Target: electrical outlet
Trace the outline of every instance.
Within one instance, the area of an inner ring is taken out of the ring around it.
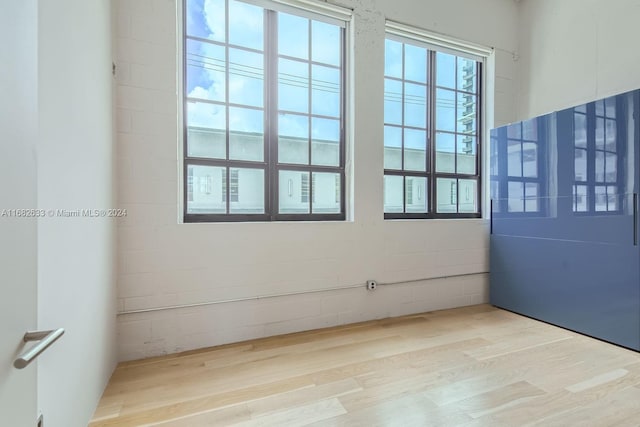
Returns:
[[[376,289],[377,287],[377,282],[374,280],[368,280],[367,279],[366,284],[367,289],[371,291]]]

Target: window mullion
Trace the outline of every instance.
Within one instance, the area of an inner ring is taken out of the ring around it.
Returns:
[[[266,28],[265,59],[266,64],[265,77],[265,119],[268,124],[267,148],[268,152],[267,169],[265,172],[268,176],[265,180],[265,197],[267,200],[267,212],[273,221],[278,209],[278,193],[279,189],[278,185],[279,181],[277,165],[278,157],[277,145],[278,137],[278,106],[277,102],[278,92],[278,71],[277,67],[278,63],[278,40],[277,35],[278,27],[277,13],[270,10],[266,10]]]
[[[454,173],[457,174],[458,172],[458,158],[457,154],[459,129],[458,128],[458,98],[459,94],[458,89],[458,59],[456,56],[454,59],[454,126],[454,148],[453,152],[454,168]],[[456,195],[457,209],[456,213],[459,213],[459,190],[457,187],[456,191]]]
[[[308,122],[308,127],[309,131],[308,136],[308,156],[309,166],[313,165],[312,150],[312,140],[311,136],[312,132],[312,98],[313,92],[312,88],[313,84],[312,73],[312,60],[313,56],[312,47],[312,22],[308,20],[308,49],[309,61],[307,65],[308,69]],[[309,214],[313,214],[313,194],[314,190],[313,179],[313,173],[309,169]]]
[[[401,89],[402,93],[401,98],[401,124],[402,128],[401,139],[401,168],[404,172],[405,168],[405,160],[404,162],[405,154],[405,79],[405,45],[403,42],[402,46],[401,67]],[[403,209],[405,209],[403,201]]]
[[[430,190],[428,212],[435,214],[436,212],[437,189],[436,180],[436,171],[437,167],[436,160],[436,96],[435,79],[436,55],[435,51],[428,50],[429,53],[427,67],[428,72],[427,81],[430,85],[431,90],[429,91],[428,104],[428,112],[430,123],[430,127],[428,131],[431,141],[431,143],[428,151],[430,158],[429,160],[430,164],[428,183]]]

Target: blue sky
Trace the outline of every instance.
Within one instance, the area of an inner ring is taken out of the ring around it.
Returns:
[[[340,27],[291,15],[279,13],[279,53],[301,59],[300,61],[280,58],[278,75],[279,109],[305,114],[310,113],[335,117],[335,120],[314,118],[309,129],[308,118],[289,113],[279,115],[280,134],[300,136],[310,135],[314,138],[339,141],[340,91],[341,83],[339,70],[327,66],[313,65],[309,74],[309,30],[311,30],[311,55],[313,60],[336,66],[340,66]],[[220,45],[187,40],[187,97],[224,102],[228,92],[230,102],[264,109],[264,54],[240,48],[229,48],[229,82],[225,81],[225,48]],[[229,0],[229,43],[260,51],[264,50],[263,9],[246,3]],[[187,34],[225,43],[225,0],[187,0]],[[190,104],[188,111],[188,124],[224,129],[225,108],[202,103]],[[230,130],[257,132],[262,131],[262,111],[236,108],[229,111]],[[309,111],[309,86],[311,82],[311,111]]]
[[[278,79],[279,109],[292,112],[279,114],[278,122],[281,134],[330,140],[339,140],[340,90],[341,83],[339,70],[326,66],[312,65],[310,74],[308,59],[339,67],[341,62],[339,46],[340,27],[284,13],[279,13],[278,41],[280,54],[289,56],[295,59],[280,58]],[[220,45],[189,40],[187,44],[187,93],[189,97],[224,102],[228,93],[230,102],[264,109],[264,54],[236,47],[229,49],[229,82],[225,81],[225,48]],[[427,68],[427,48],[405,44],[403,65],[403,43],[391,40],[385,40],[385,76],[410,80],[416,83],[405,83],[385,78],[385,123],[426,128]],[[436,90],[436,130],[460,132],[463,127],[456,128],[455,106],[457,102],[459,117],[464,110],[464,98],[452,90],[462,88],[463,67],[473,65],[473,61],[438,52],[436,56],[436,85],[444,87]],[[264,11],[259,7],[234,0],[229,0],[229,43],[262,52],[264,45]],[[223,43],[226,43],[225,0],[187,0],[187,34]],[[189,105],[188,123],[194,125],[225,129],[225,108],[198,103]],[[262,113],[256,110],[235,108],[229,112],[230,130],[262,132]],[[426,143],[418,137],[425,132],[411,131],[405,133],[405,147],[423,149]],[[439,150],[453,152],[456,138],[442,135],[436,141]],[[385,129],[385,146],[399,146],[398,132]],[[333,116],[337,120],[313,119],[310,128],[308,118],[293,113]],[[405,98],[403,124],[401,102],[403,94]],[[308,89],[310,83],[312,87],[310,103]],[[311,32],[311,49],[309,49],[309,32]]]

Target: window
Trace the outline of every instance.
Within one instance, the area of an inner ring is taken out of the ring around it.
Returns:
[[[508,212],[540,212],[540,176],[538,156],[539,155],[538,124],[537,120],[529,120],[509,126],[507,130],[507,184]]]
[[[545,119],[538,118],[512,124],[498,129],[492,134],[490,160],[491,193],[493,200],[493,212],[522,216],[540,216],[547,208],[545,175],[541,170],[544,164],[543,144],[539,141],[545,141],[543,136],[547,131]]]
[[[574,167],[573,212],[619,212],[621,208],[620,171],[621,171],[617,132],[617,111],[616,98],[612,97],[574,108]]]
[[[480,217],[479,199],[480,181],[479,158],[480,134],[479,130],[481,97],[480,83],[481,61],[463,54],[455,55],[450,50],[442,51],[412,39],[388,35],[385,44],[384,123],[384,210],[386,219],[449,217]]]
[[[273,9],[237,0],[184,0],[184,150],[185,222],[204,221],[335,220],[345,219],[344,171],[345,155],[344,108],[345,96],[345,20],[336,18],[341,12],[330,6],[317,6],[331,13],[326,15],[275,3]]]

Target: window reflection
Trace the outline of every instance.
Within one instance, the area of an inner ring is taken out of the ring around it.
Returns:
[[[491,178],[492,211],[503,218],[529,217],[570,218],[577,216],[604,216],[628,214],[632,207],[630,193],[636,175],[637,152],[633,142],[638,136],[634,118],[637,114],[640,97],[635,93],[620,95],[542,116],[532,120],[500,127],[491,131],[491,140],[489,166]]]
[[[506,170],[501,170],[498,164],[492,164],[492,168],[496,173],[496,178],[505,184],[498,185],[498,192],[508,199],[506,205],[506,212],[523,213],[539,212],[541,208],[540,199],[540,164],[539,157],[540,143],[538,133],[540,124],[538,118],[513,124],[507,127],[502,149],[506,153],[500,154],[501,147],[498,143],[495,149],[497,158],[504,156],[506,160]],[[506,172],[506,176],[500,176],[499,171],[504,175]]]
[[[618,164],[619,160],[619,153],[617,129],[617,111],[616,98],[612,97],[574,108],[574,165],[573,212],[615,212],[621,209],[618,196],[620,176]]]

